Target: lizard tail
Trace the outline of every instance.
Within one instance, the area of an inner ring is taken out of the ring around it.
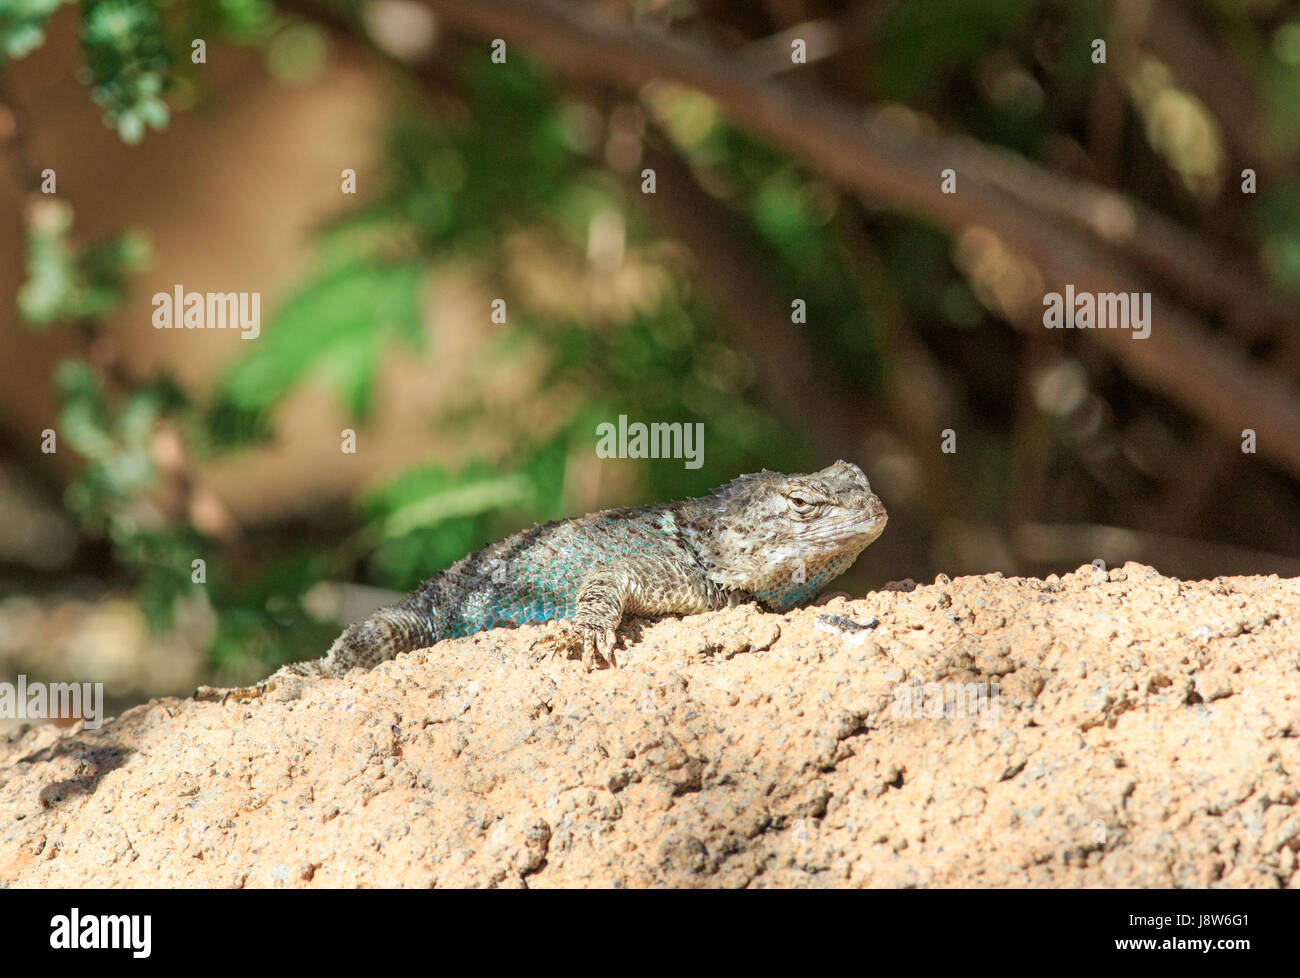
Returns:
[[[335,641],[324,659],[295,664],[295,669],[301,669],[303,675],[339,676],[356,667],[368,669],[401,653],[430,646],[438,640],[436,624],[409,599],[396,605],[381,608],[365,619],[348,627]]]
[[[335,641],[324,658],[286,664],[261,683],[254,686],[226,689],[202,686],[195,693],[195,699],[225,701],[232,698],[239,701],[258,698],[276,687],[305,678],[339,678],[355,667],[368,669],[401,653],[433,645],[438,639],[438,625],[423,608],[417,593],[399,604],[379,609],[367,618],[347,628]]]

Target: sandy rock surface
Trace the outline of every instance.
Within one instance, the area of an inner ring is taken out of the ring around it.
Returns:
[[[368,673],[310,684],[297,699],[225,705],[167,698],[140,706],[94,730],[29,727],[0,739],[0,884],[27,886],[1126,886],[1290,886],[1300,884],[1300,581],[1252,576],[1186,584],[1133,563],[1106,573],[1086,567],[1059,580],[972,577],[880,592],[775,616],[751,607],[624,628],[620,667],[584,674],[579,664],[529,650],[544,627],[490,632],[401,657]]]

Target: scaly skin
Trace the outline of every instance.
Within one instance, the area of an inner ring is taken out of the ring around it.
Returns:
[[[624,617],[697,613],[754,601],[770,611],[786,611],[809,600],[852,565],[859,553],[881,534],[888,516],[859,467],[841,460],[815,474],[788,475],[767,471],[741,476],[704,497],[597,513],[534,527],[471,554],[428,581],[398,604],[383,608],[343,632],[323,659],[287,665],[258,686],[233,690],[199,689],[198,698],[252,698],[288,681],[314,677],[338,677],[355,667],[369,668],[398,654],[491,628],[554,620],[566,622],[556,650],[580,647],[588,670],[597,657],[612,665],[616,631]]]

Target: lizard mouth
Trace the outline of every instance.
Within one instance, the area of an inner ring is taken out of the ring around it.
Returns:
[[[864,547],[875,541],[880,536],[884,529],[888,519],[887,514],[882,505],[878,504],[866,512],[864,520],[860,523],[860,530],[856,537],[856,542],[860,542]]]
[[[886,513],[882,510],[877,513],[871,515],[866,521],[861,537],[865,544],[869,544],[878,538],[884,530],[888,518]]]

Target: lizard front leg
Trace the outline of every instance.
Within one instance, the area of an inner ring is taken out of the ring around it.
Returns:
[[[616,565],[610,568],[589,573],[584,580],[577,597],[577,610],[571,621],[571,626],[577,630],[582,646],[582,660],[585,671],[590,672],[597,656],[612,667],[616,666],[613,650],[617,639],[616,629],[621,622],[631,585],[629,569]]]
[[[709,580],[696,564],[648,556],[621,557],[593,569],[584,577],[576,598],[576,611],[569,624],[581,640],[583,666],[590,671],[597,656],[614,667],[613,651],[617,639],[616,630],[627,613],[652,616],[696,613],[724,607],[729,603],[726,594]]]

